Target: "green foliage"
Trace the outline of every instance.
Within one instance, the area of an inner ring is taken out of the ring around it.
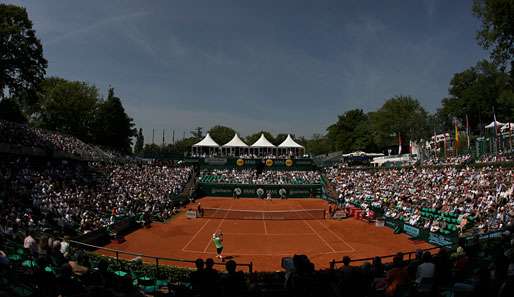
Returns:
[[[41,85],[40,113],[37,122],[41,127],[52,130],[75,136],[84,141],[91,142],[95,139],[92,134],[92,128],[95,118],[95,114],[99,97],[97,88],[84,82],[74,81],[70,81],[60,78],[52,77],[44,80]]]
[[[509,86],[511,80],[509,76],[497,69],[496,65],[484,60],[477,63],[475,66],[454,75],[450,83],[449,92],[450,96],[442,100],[442,106],[438,111],[438,116],[444,125],[444,130],[451,127],[453,117],[458,118],[461,122],[465,122],[466,115],[468,115],[470,129],[476,132],[480,131],[480,124],[484,125],[493,120],[493,106],[498,120],[509,120],[512,118],[514,106],[514,98],[513,93]]]
[[[136,137],[136,140],[134,148],[134,154],[139,155],[140,155],[143,153],[144,145],[144,137],[142,128],[140,128]]]
[[[277,146],[283,142],[287,137],[288,134],[283,133],[279,133],[274,139],[274,141],[272,143]]]
[[[306,152],[312,155],[317,155],[326,154],[330,152],[331,152],[331,146],[329,140],[325,137],[318,134],[314,134],[311,139],[308,140],[303,143],[300,140],[299,143],[302,144],[305,148]]]
[[[221,145],[225,144],[231,140],[236,132],[235,130],[229,127],[221,126],[222,125],[217,125],[213,127],[208,131],[208,132],[215,142]]]
[[[331,149],[334,151],[350,152],[360,150],[367,151],[371,151],[375,149],[371,131],[370,130],[369,118],[361,109],[355,109],[346,112],[338,117],[338,121],[327,128],[328,133],[327,137],[331,145]]]
[[[20,108],[18,104],[15,100],[8,98],[6,99],[0,100],[0,120],[4,120],[14,122],[21,123],[25,123],[28,121],[27,120]]]
[[[424,139],[430,135],[428,127],[427,113],[417,100],[409,96],[397,96],[386,101],[382,107],[377,111],[369,114],[370,120],[370,127],[374,135],[374,142],[380,147],[384,147],[397,144],[397,136],[399,132],[404,141]]]
[[[275,141],[275,139],[271,133],[266,131],[260,131],[246,137],[245,140],[245,142],[249,145],[251,145],[260,138],[261,134],[265,134],[263,135],[272,143],[276,142]]]
[[[126,113],[122,105],[120,98],[114,96],[114,92],[113,88],[109,88],[108,96],[105,101],[98,101],[93,127],[93,139],[95,144],[126,154],[131,154],[132,137],[136,136],[137,129],[135,131],[133,121]]]
[[[32,28],[32,23],[29,19],[25,8],[13,5],[0,4],[0,100],[7,95],[19,98],[27,98],[21,94],[33,93],[44,76],[46,72],[47,62],[43,56],[43,49],[40,40],[36,37],[35,32]],[[27,102],[19,102],[19,104],[23,104]]]
[[[482,27],[477,33],[477,39],[479,43],[483,48],[491,50],[490,55],[493,62],[503,70],[510,65],[511,76],[514,80],[514,1],[510,0],[474,0],[473,7],[473,13],[482,21]]]

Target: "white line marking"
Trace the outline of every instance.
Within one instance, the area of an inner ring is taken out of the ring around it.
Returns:
[[[265,230],[264,234],[267,235],[268,235],[267,227],[266,222],[266,220],[263,220],[264,226],[264,232]]]
[[[274,253],[243,253],[228,251],[228,253],[232,256],[288,256],[292,255],[296,253],[303,253],[303,251],[295,250],[296,251],[292,251],[288,252],[286,251]],[[337,251],[333,252],[326,252],[314,253],[308,255],[310,256],[326,255],[333,254],[341,254],[348,253],[351,251]],[[206,252],[191,250],[184,250],[184,252],[187,252],[199,254],[211,254],[213,255],[217,253],[213,252]]]
[[[348,247],[351,248],[352,252],[356,251],[356,249],[345,241],[340,235],[336,233],[332,230],[328,228],[324,222],[320,221],[317,222],[330,232],[336,237],[343,243]]]
[[[331,252],[336,252],[336,250],[321,236],[311,225],[306,222],[306,220],[302,220],[318,237],[321,240],[333,251]]]
[[[220,229],[225,220],[225,219],[228,215],[230,210],[231,209],[233,205],[233,201],[232,200],[230,207],[228,209],[229,211],[227,211],[223,219],[221,219],[221,220],[217,227],[216,226],[215,232]],[[207,244],[204,249],[204,252],[206,252],[209,247],[211,243],[211,239],[210,237],[207,243]]]
[[[192,237],[182,249],[184,251],[191,243],[196,237],[204,228],[210,221],[210,219],[208,219],[202,226]]]

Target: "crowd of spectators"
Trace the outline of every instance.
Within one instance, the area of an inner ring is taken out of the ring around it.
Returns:
[[[265,170],[260,172],[254,169],[214,169],[210,170],[205,170],[200,173],[200,182],[212,183],[235,184],[269,185],[303,184],[319,184],[321,176],[318,171],[308,171],[286,170],[282,171],[276,170]]]
[[[2,223],[0,227],[3,231],[31,228],[42,228],[52,222],[61,228],[78,230],[83,233],[110,225],[120,218],[144,214],[148,214],[157,219],[166,219],[173,214],[174,203],[172,198],[182,192],[192,172],[192,167],[175,167],[161,164],[130,162],[120,164],[44,159],[3,155],[0,159],[0,182],[2,189],[0,196]],[[38,220],[33,219],[34,215],[38,215]]]
[[[435,231],[442,229],[447,222],[437,217],[427,218],[421,215],[423,208],[434,209],[440,213],[450,213],[458,217],[458,221],[462,230],[472,218],[477,230],[483,232],[501,228],[514,222],[513,173],[510,168],[488,166],[480,168],[476,167],[416,167],[397,169],[375,170],[350,170],[337,167],[326,170],[327,178],[335,185],[335,189],[339,198],[347,203],[356,202],[364,209],[379,209],[383,211],[386,217],[400,219],[412,225]]]
[[[24,147],[41,149],[46,152],[55,153],[61,153],[68,154],[74,157],[86,160],[105,160],[113,157],[112,153],[108,152],[82,141],[77,138],[60,133],[38,128],[30,127],[29,125],[0,120],[0,143]]]

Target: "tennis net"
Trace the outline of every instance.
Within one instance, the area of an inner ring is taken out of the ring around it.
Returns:
[[[321,219],[325,219],[325,209],[313,209],[291,210],[269,211],[245,210],[240,210],[216,208],[203,208],[203,211],[199,213],[198,217],[209,218],[227,219],[244,220],[298,220]]]

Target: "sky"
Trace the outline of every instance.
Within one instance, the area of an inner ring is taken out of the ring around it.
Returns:
[[[372,111],[381,107],[385,100],[397,95],[409,95],[417,98],[427,111],[434,112],[448,92],[449,82],[453,74],[472,66],[489,55],[476,42],[475,35],[480,23],[471,13],[471,0],[387,0],[305,1],[301,0],[167,1],[55,1],[51,0],[15,1],[8,2],[26,7],[37,35],[41,39],[48,64],[47,75],[88,82],[97,86],[104,97],[107,93],[108,87],[112,86],[138,127],[144,129],[146,142],[151,142],[152,129],[156,129],[156,141],[162,139],[162,130],[166,129],[166,142],[171,141],[171,131],[175,130],[177,140],[196,127],[208,128],[218,124],[232,127],[244,136],[261,130],[309,137],[316,133],[323,134],[328,126],[336,121],[338,115],[355,108]]]

